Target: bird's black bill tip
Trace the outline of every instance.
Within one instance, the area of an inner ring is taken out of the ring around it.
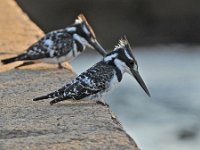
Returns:
[[[151,96],[151,95],[146,85],[143,80],[138,71],[132,70],[131,71],[136,80],[145,92],[150,98]]]
[[[104,48],[99,44],[97,40],[94,40],[96,41],[91,43],[91,44],[94,48],[95,49],[103,56],[107,55],[106,54],[106,52]]]
[[[142,86],[144,87],[141,86],[145,92],[148,96],[149,97],[151,97],[151,95],[148,89],[147,88],[147,87]],[[141,85],[141,84],[140,83],[140,85]],[[146,85],[145,84],[145,86],[146,86]]]
[[[151,96],[151,95],[149,91],[147,89],[146,93],[150,98]]]

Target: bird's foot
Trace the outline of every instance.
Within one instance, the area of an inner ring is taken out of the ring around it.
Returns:
[[[61,69],[67,69],[60,63],[58,63],[58,68]]]
[[[96,103],[101,105],[104,106],[109,107],[109,106],[106,102],[99,100],[100,101],[96,101]]]
[[[66,62],[62,64],[60,63],[58,63],[58,68],[61,69],[65,69],[71,73],[75,74],[73,70],[71,65],[67,62]]]
[[[53,101],[50,101],[50,105],[53,105],[58,102]]]

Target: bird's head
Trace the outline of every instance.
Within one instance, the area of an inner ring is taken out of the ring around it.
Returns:
[[[68,32],[72,33],[73,35],[74,40],[75,40],[84,46],[84,47],[87,46],[91,47],[92,49],[96,49],[100,54],[104,56],[105,54],[106,56],[106,51],[104,49],[99,43],[96,38],[96,36],[92,28],[87,21],[84,15],[83,14],[79,14],[81,15],[78,15],[78,17],[75,21],[75,23],[71,26],[67,28]]]
[[[104,58],[103,60],[107,63],[113,65],[118,71],[116,72],[118,72],[117,76],[119,76],[118,79],[119,80],[123,79],[122,78],[123,73],[127,72],[135,78],[139,84],[141,86],[148,96],[150,96],[148,89],[145,84],[139,73],[138,68],[138,64],[132,53],[132,50],[130,45],[126,37],[124,36],[119,42],[119,43],[112,52],[108,53]]]

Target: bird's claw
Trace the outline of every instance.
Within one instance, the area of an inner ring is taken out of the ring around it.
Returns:
[[[104,106],[109,107],[109,105],[105,102],[100,101],[96,101],[96,103],[101,105]]]

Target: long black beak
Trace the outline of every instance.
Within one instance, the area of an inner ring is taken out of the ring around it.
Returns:
[[[93,40],[95,41],[91,42],[91,44],[94,48],[95,49],[103,56],[105,56],[107,54],[103,47],[99,44],[97,40]]]
[[[139,84],[143,89],[149,97],[151,96],[148,90],[146,85],[145,84],[138,71],[136,71],[133,69],[131,69],[131,71],[133,75]]]

